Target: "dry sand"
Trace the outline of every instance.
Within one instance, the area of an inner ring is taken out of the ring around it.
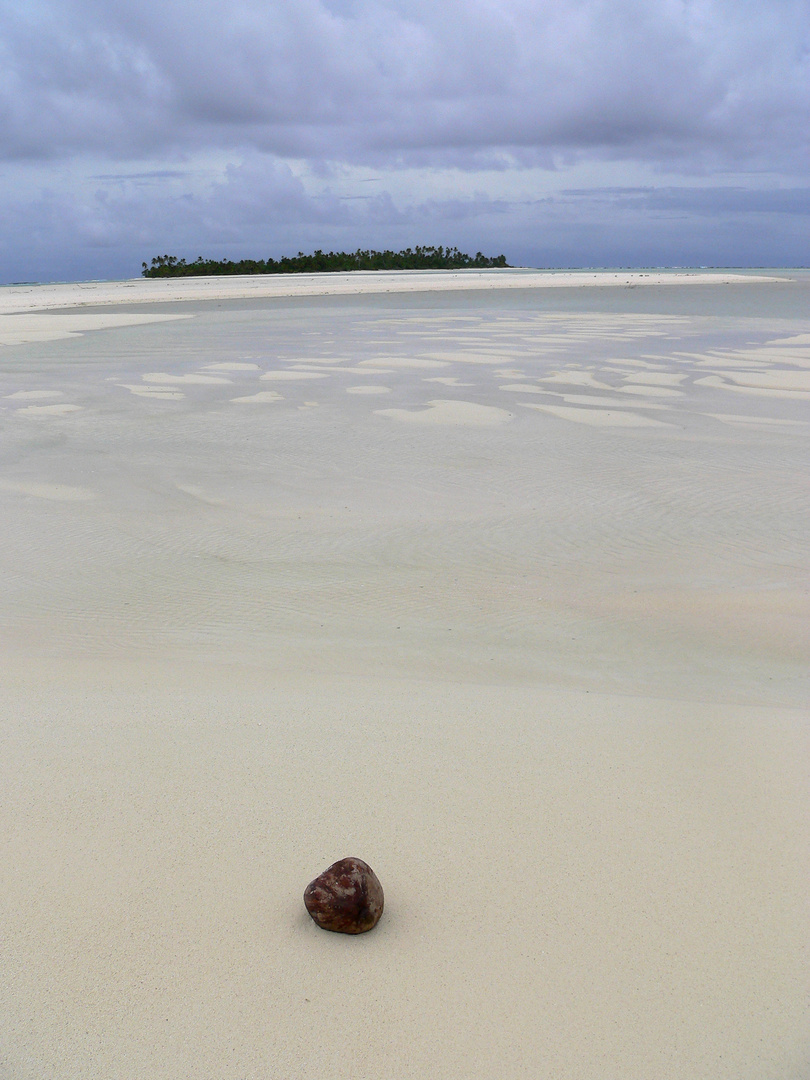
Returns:
[[[636,287],[641,285],[754,283],[778,280],[770,275],[696,270],[678,272],[634,271],[539,271],[522,269],[505,271],[443,271],[355,272],[347,273],[147,279],[142,278],[131,281],[10,285],[0,288],[0,314],[23,313],[79,307],[141,303],[166,303],[180,301],[220,301],[224,299],[371,294],[524,288],[615,287]],[[0,329],[0,342],[8,341],[7,337]],[[99,327],[106,316],[96,316]]]
[[[397,290],[408,275],[350,276],[356,299],[260,297],[260,289],[341,288],[341,281],[168,281],[0,290],[0,348],[2,649],[0,1074],[4,1080],[302,1080],[306,1077],[468,1080],[800,1080],[810,1069],[807,1029],[807,606],[806,495],[808,319],[756,311],[757,281],[685,277],[690,287],[753,290],[747,319],[633,311],[586,286],[580,311],[547,311],[491,274],[486,302],[433,274],[448,297],[374,299],[363,289]],[[304,885],[333,860],[352,854],[368,860],[386,887],[386,913],[374,932],[354,939],[317,930],[302,906]],[[81,289],[102,309],[66,311]],[[161,313],[152,302],[185,297],[189,304]],[[256,306],[213,303],[254,296]]]

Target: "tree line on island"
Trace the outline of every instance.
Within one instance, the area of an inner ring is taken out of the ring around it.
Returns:
[[[316,251],[309,255],[299,252],[297,256],[263,260],[246,259],[237,261],[204,259],[200,255],[193,263],[167,254],[151,259],[151,265],[142,262],[142,276],[149,278],[183,276],[203,276],[333,272],[363,270],[441,270],[505,268],[509,266],[504,255],[488,257],[479,252],[474,256],[463,253],[457,248],[431,247],[417,247],[397,252],[390,251],[358,250],[352,253]]]

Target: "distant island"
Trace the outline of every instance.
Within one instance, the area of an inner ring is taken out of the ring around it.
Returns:
[[[504,256],[486,257],[480,251],[473,256],[460,252],[457,248],[429,247],[416,247],[397,252],[389,251],[359,250],[353,253],[316,251],[309,255],[299,252],[297,256],[263,260],[212,260],[199,257],[192,263],[167,254],[151,259],[151,265],[142,262],[142,276],[149,278],[183,276],[247,275],[266,274],[341,272],[361,270],[444,270],[505,268],[509,266]]]

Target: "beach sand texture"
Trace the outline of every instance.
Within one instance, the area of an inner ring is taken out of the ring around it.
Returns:
[[[299,282],[199,279],[0,289],[0,472],[2,685],[0,1075],[11,1080],[302,1080],[307,1077],[587,1080],[783,1080],[807,1075],[808,655],[806,458],[810,443],[810,277],[798,274],[589,277],[519,274],[328,276]],[[331,862],[351,854],[370,862],[386,890],[385,914],[373,932],[354,938],[319,931],[302,906],[303,887]]]

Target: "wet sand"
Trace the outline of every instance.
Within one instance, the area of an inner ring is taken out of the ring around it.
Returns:
[[[673,1078],[799,1078],[810,1066],[806,1027],[808,758],[806,480],[810,330],[806,305],[772,314],[762,281],[648,281],[643,295],[582,278],[578,291],[496,285],[373,295],[352,274],[354,294],[258,296],[266,281],[117,283],[78,310],[75,285],[0,292],[3,571],[2,872],[3,978],[0,982],[0,1063],[11,1079],[392,1077]],[[387,889],[381,924],[359,939],[321,932],[300,900],[306,883],[329,863],[351,853],[369,861]]]

